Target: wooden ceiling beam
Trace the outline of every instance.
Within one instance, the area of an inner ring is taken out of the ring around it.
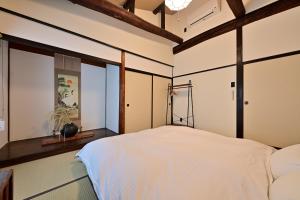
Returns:
[[[153,10],[153,14],[155,15],[160,12],[161,12],[162,9],[165,9],[165,2],[164,1]]]
[[[135,0],[128,0],[124,3],[123,8],[125,9],[130,11],[128,12],[135,13]]]
[[[160,11],[161,15],[161,28],[164,29],[165,29],[165,14],[166,16],[165,7],[165,2],[163,1],[158,7],[153,10],[153,14],[155,15],[159,13]]]
[[[176,35],[170,32],[160,28],[156,26],[129,12],[106,0],[68,0],[74,3],[85,7],[102,13],[127,23],[131,25],[144,30],[153,34],[160,36],[169,40],[177,43],[180,44],[183,42],[183,39]]]
[[[246,11],[245,10],[244,4],[243,4],[242,0],[226,0],[228,4],[236,18],[239,18],[245,15]]]
[[[238,28],[254,22],[265,18],[279,13],[296,7],[300,6],[300,1],[298,0],[279,0],[275,2],[254,11],[249,13],[242,17],[237,19],[232,20],[202,33],[188,40],[181,44],[174,47],[173,49],[173,53],[176,54],[181,52],[196,45],[205,41],[223,34],[234,30]]]

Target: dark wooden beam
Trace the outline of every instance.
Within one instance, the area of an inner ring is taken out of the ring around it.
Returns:
[[[246,11],[245,10],[244,4],[243,4],[242,0],[227,0],[227,2],[232,11],[236,18],[239,18],[245,15]]]
[[[163,9],[165,9],[165,2],[164,1],[153,10],[153,14],[155,15],[161,11]]]
[[[163,8],[161,10],[161,28],[164,29],[165,29],[165,5],[163,2]]]
[[[122,21],[127,23],[131,25],[144,30],[151,33],[162,37],[177,43],[180,44],[183,42],[183,39],[170,32],[160,28],[156,26],[129,12],[121,8],[106,0],[68,0],[74,3],[102,13]]]
[[[165,9],[165,2],[163,1],[158,7],[153,10],[153,14],[155,14],[155,15],[159,13],[160,11],[161,15],[161,28],[164,29],[165,29],[165,12],[166,14]]]
[[[121,64],[119,68],[119,134],[124,134],[125,132],[125,53],[123,50],[121,53]]]
[[[125,9],[130,11],[128,12],[135,13],[135,0],[128,0],[124,3],[123,8]]]
[[[181,44],[174,47],[173,49],[173,53],[176,54],[181,52],[198,44],[215,37],[234,30],[238,28],[246,25],[251,23],[265,18],[279,13],[296,7],[300,6],[300,1],[298,0],[278,0],[278,1],[251,12],[240,18],[232,20],[202,33],[188,40]]]
[[[236,84],[236,102],[237,100],[236,107],[236,137],[239,138],[243,138],[244,136],[244,75],[243,54],[243,36],[242,27],[238,27],[236,33],[236,45],[237,55]]]

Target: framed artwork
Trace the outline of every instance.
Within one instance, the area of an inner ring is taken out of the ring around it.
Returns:
[[[63,107],[70,108],[71,112],[71,119],[76,119],[76,120],[80,119],[81,105],[80,98],[81,100],[80,79],[80,72],[68,71],[67,70],[55,69],[55,103],[56,107]]]

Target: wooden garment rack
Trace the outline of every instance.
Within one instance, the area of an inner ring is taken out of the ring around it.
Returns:
[[[194,128],[194,118],[193,103],[193,99],[192,90],[193,86],[191,80],[188,80],[190,81],[186,84],[173,85],[169,84],[168,87],[167,101],[166,120],[166,124],[168,125],[172,125],[185,126]],[[181,117],[178,117],[173,111],[173,105],[172,105],[168,102],[175,96],[176,98],[176,92],[180,92],[180,90],[186,90],[187,88],[187,111],[187,115],[185,118]],[[180,119],[179,121],[181,122],[186,121],[186,125],[185,123],[175,123],[177,122],[173,120],[174,118],[175,117],[176,117]],[[171,111],[171,124],[168,123],[169,113],[169,108]],[[192,115],[190,117],[190,110]],[[192,123],[190,126],[190,122]]]

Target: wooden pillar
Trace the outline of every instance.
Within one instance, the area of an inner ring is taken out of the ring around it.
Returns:
[[[237,100],[236,104],[237,108],[236,123],[236,137],[239,138],[243,138],[244,136],[244,75],[243,56],[243,38],[242,27],[238,27],[236,31],[237,37],[237,59],[236,80],[237,84],[236,90]]]
[[[123,50],[121,53],[121,64],[119,70],[119,82],[120,86],[119,97],[119,134],[124,134],[125,132],[125,53]]]

